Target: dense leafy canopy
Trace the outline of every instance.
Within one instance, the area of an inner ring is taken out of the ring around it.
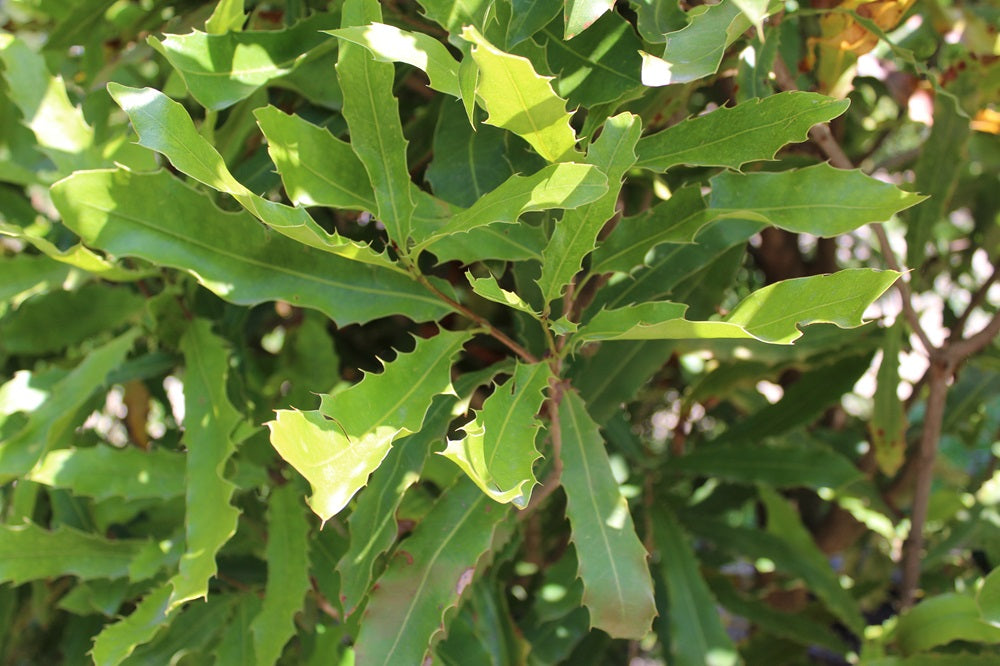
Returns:
[[[1000,262],[1000,70],[995,7],[947,0],[799,3],[758,0],[681,3],[671,0],[221,0],[217,1],[9,0],[0,6],[0,662],[130,664],[621,664],[988,664],[1000,660],[1000,363],[997,267]]]

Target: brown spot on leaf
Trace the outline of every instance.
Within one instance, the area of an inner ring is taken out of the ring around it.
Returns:
[[[456,593],[460,596],[466,588],[473,580],[475,571],[474,567],[470,567],[465,569],[460,576],[456,585]]]

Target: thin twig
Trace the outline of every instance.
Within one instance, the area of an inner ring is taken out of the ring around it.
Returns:
[[[443,301],[467,318],[471,320],[486,330],[490,335],[509,348],[523,360],[529,363],[538,363],[539,359],[533,354],[494,326],[485,318],[466,307],[440,290],[421,273],[414,271],[416,280]]]
[[[1000,261],[993,264],[993,269],[991,274],[975,292],[971,295],[969,304],[951,327],[949,339],[958,339],[962,336],[966,322],[975,310],[982,305],[989,291],[992,286],[1000,276]]]

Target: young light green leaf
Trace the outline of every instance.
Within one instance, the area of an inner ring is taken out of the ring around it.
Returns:
[[[444,629],[443,620],[446,612],[458,604],[463,592],[472,582],[481,559],[490,552],[497,526],[509,515],[508,507],[496,507],[474,484],[463,478],[443,494],[428,514],[394,555],[367,607],[365,620],[354,643],[358,663],[385,666],[421,663],[435,636]]]
[[[400,119],[398,102],[393,95],[394,67],[389,63],[376,61],[364,47],[342,42],[336,68],[337,76],[344,94],[343,115],[350,129],[351,145],[367,171],[376,200],[378,218],[384,224],[389,235],[401,248],[405,248],[411,233],[412,219],[416,203],[413,192],[416,188],[410,179],[406,153],[407,142],[403,135]],[[344,11],[343,28],[353,28],[354,13]],[[372,8],[373,20],[380,18],[377,3]]]
[[[739,656],[722,623],[717,607],[717,603],[702,576],[699,563],[684,532],[668,508],[660,507],[654,510],[652,523],[656,546],[659,553],[659,563],[668,593],[668,607],[665,620],[669,622],[671,641],[669,649],[675,663],[681,666],[701,666],[709,663],[715,666],[733,666],[739,662]]]
[[[817,447],[778,447],[758,445],[750,442],[735,444],[707,445],[671,462],[671,469],[697,476],[710,476],[745,483],[763,482],[779,488],[800,487],[839,489],[861,479],[860,471],[847,459],[833,450]]]
[[[619,14],[611,12],[605,14],[581,35],[571,41],[565,41],[557,34],[558,28],[553,25],[544,28],[538,36],[546,38],[541,43],[546,50],[547,62],[552,72],[557,75],[554,85],[558,94],[568,100],[571,107],[580,106],[590,108],[596,105],[611,102],[636,94],[642,87],[640,72],[642,60],[639,54],[642,45],[630,24]]]
[[[470,285],[475,293],[488,300],[508,306],[526,313],[537,318],[539,314],[516,293],[500,287],[496,279],[492,276],[481,278],[475,278],[472,274],[467,272],[466,276]]]
[[[876,377],[876,390],[873,400],[872,416],[868,426],[876,462],[880,470],[889,477],[894,476],[904,461],[906,446],[906,430],[907,422],[905,408],[897,393],[899,382],[899,355],[901,350],[902,324],[898,322],[886,330],[884,343],[882,349],[883,354]]]
[[[171,590],[170,585],[162,585],[146,595],[136,606],[129,616],[115,623],[107,625],[96,637],[90,654],[96,666],[117,666],[134,651],[137,646],[149,641],[159,632],[166,628],[177,612],[168,610],[168,601]]]
[[[185,401],[185,431],[184,440],[187,450],[186,521],[186,551],[180,562],[179,572],[170,581],[173,588],[169,603],[170,610],[185,602],[208,594],[208,581],[217,573],[215,555],[235,532],[240,511],[229,503],[236,486],[223,477],[223,469],[236,448],[231,436],[242,416],[229,401],[226,387],[229,364],[229,355],[222,340],[213,334],[209,320],[196,319],[183,335],[180,345],[185,359],[184,395]]]
[[[16,584],[31,580],[39,580],[71,575],[83,580],[102,578],[114,579],[128,576],[130,563],[144,545],[144,541],[119,539],[111,540],[64,526],[51,531],[29,523],[15,526],[0,525],[0,582],[10,582]]]
[[[858,605],[847,590],[840,585],[836,575],[825,555],[819,550],[812,536],[802,523],[798,514],[788,501],[768,486],[758,485],[758,492],[767,513],[767,533],[780,539],[802,564],[803,568],[809,570],[813,579],[806,579],[811,591],[819,597],[836,617],[854,632],[860,632],[865,625]]]
[[[471,25],[462,31],[462,38],[474,44],[471,55],[481,71],[477,92],[489,116],[486,123],[506,129],[524,138],[542,157],[551,162],[569,161],[579,157],[575,147],[577,138],[569,122],[571,116],[566,110],[566,102],[555,93],[548,77],[540,76],[528,59],[503,52],[491,44]]]
[[[594,253],[590,270],[595,274],[616,271],[629,272],[645,263],[647,257],[656,246],[662,243],[688,243],[693,241],[699,230],[711,220],[705,212],[706,205],[698,186],[688,186],[675,191],[670,198],[635,216],[622,219],[611,234],[602,242]]]
[[[212,35],[224,34],[230,31],[241,31],[246,18],[245,13],[244,0],[220,0],[205,24],[205,32]]]
[[[572,39],[580,33],[586,30],[605,13],[610,11],[614,5],[614,0],[566,0],[564,16],[564,37],[567,41]]]
[[[417,320],[436,319],[451,309],[407,276],[375,266],[352,261],[332,254],[315,252],[290,239],[270,233],[246,213],[223,213],[206,197],[164,172],[140,174],[123,170],[81,171],[53,186],[52,197],[66,225],[88,242],[118,256],[135,256],[190,272],[215,294],[239,305],[282,299],[298,306],[315,308],[341,324],[360,322],[403,312]]]
[[[647,634],[657,613],[653,596],[653,586],[646,560],[647,554],[635,531],[628,505],[615,480],[598,426],[592,421],[581,398],[571,389],[563,393],[559,411],[559,424],[562,442],[561,451],[563,464],[562,485],[567,497],[567,512],[579,563],[578,574],[584,584],[583,603],[590,612],[590,624],[617,638],[641,639]]]
[[[450,440],[446,449],[440,454],[450,459],[464,471],[488,497],[500,503],[512,503],[522,510],[527,506],[533,486],[537,483],[532,470],[534,462],[541,456],[534,444],[540,422],[534,417],[538,412],[551,376],[551,371],[546,363],[526,364],[518,363],[511,379],[494,390],[472,421],[463,427],[465,436],[458,440]]]
[[[306,593],[310,586],[309,575],[309,524],[306,511],[295,484],[287,483],[272,490],[269,497],[268,516],[268,536],[266,552],[268,575],[263,605],[251,625],[256,663],[263,665],[275,664],[280,656],[284,645],[296,632],[294,617],[301,608]]]
[[[708,114],[687,119],[667,129],[643,138],[637,146],[638,160],[636,165],[652,170],[662,172],[678,165],[703,166],[718,166],[738,169],[747,162],[773,159],[777,151],[787,143],[805,141],[810,127],[841,115],[849,105],[849,100],[840,100],[814,93],[794,91],[781,93],[758,99],[752,99],[732,107],[718,109]]]
[[[635,161],[635,147],[641,132],[641,123],[636,115],[624,113],[607,120],[600,136],[589,148],[586,160],[607,176],[609,186],[605,194],[595,201],[565,213],[556,225],[550,240],[543,252],[542,273],[537,282],[541,290],[546,309],[551,301],[561,296],[564,289],[580,269],[583,260],[594,248],[598,235],[606,222],[615,215],[623,178]]]
[[[810,167],[774,173],[741,174],[725,172],[710,179],[712,189],[709,202],[710,209],[719,213],[764,222],[789,231],[808,233],[823,237],[832,237],[855,229],[867,223],[888,220],[891,216],[924,200],[924,196],[903,191],[893,185],[876,180],[856,170],[839,170],[824,162]]]
[[[367,482],[370,474],[382,463],[393,441],[402,435],[417,432],[434,397],[439,394],[454,394],[449,374],[452,360],[471,333],[442,331],[433,338],[419,340],[413,352],[399,355],[381,374],[369,374],[359,383],[332,397],[324,394],[320,410],[307,412],[280,410],[275,421],[267,423],[271,431],[271,443],[281,456],[309,481],[314,492],[308,503],[324,522],[338,513]]]
[[[153,88],[136,89],[110,82],[107,90],[130,118],[142,145],[163,154],[180,171],[217,190],[231,195],[250,213],[282,234],[315,248],[355,260],[401,271],[393,262],[383,255],[376,254],[368,245],[329,234],[318,225],[304,209],[289,207],[254,194],[232,176],[219,152],[200,134],[184,107]],[[326,153],[323,166],[338,166],[350,171],[360,165],[348,146],[344,146],[351,156],[347,160],[343,150]],[[365,181],[355,192],[365,194]],[[306,168],[298,161],[295,165],[300,172]],[[320,144],[325,150],[331,147],[326,144]]]
[[[5,441],[0,449],[0,478],[3,482],[26,475],[54,444],[62,440],[77,423],[78,411],[87,403],[94,392],[105,384],[108,373],[121,365],[140,333],[138,329],[132,329],[107,343],[93,350],[70,372],[55,384],[44,403],[34,409],[23,427]]]
[[[18,108],[25,122],[35,135],[38,148],[52,160],[61,176],[76,170],[103,166],[105,162],[94,148],[94,132],[84,119],[81,109],[71,103],[61,77],[53,77],[49,72],[42,56],[31,50],[23,41],[8,33],[0,34],[0,61],[3,65],[7,89],[6,93]]]
[[[119,449],[104,444],[88,448],[58,449],[47,454],[25,478],[51,487],[68,489],[75,495],[102,500],[111,497],[121,497],[127,500],[150,498],[167,499],[184,495],[184,483],[185,455],[160,448],[145,451],[135,448]]]
[[[336,27],[330,13],[320,13],[287,29],[280,30],[229,32],[222,34],[207,34],[196,30],[186,34],[167,34],[161,40],[150,36],[149,43],[164,56],[181,77],[194,99],[208,109],[221,110],[247,98],[262,86],[291,72],[309,56],[314,49],[323,48],[328,38],[318,31]]]
[[[428,75],[431,88],[458,98],[462,97],[459,87],[458,74],[459,64],[442,43],[427,34],[402,30],[394,26],[374,22],[366,26],[354,26],[326,32],[339,38],[364,47],[380,62],[402,62],[421,69]]]
[[[438,239],[460,232],[465,232],[493,223],[514,223],[523,213],[557,208],[570,209],[575,208],[598,199],[608,191],[608,180],[596,166],[574,163],[560,163],[550,165],[529,176],[513,175],[498,187],[479,199],[474,205],[453,215],[447,223],[417,246],[424,249]]]
[[[718,4],[697,6],[687,13],[690,18],[688,25],[666,36],[666,44],[661,58],[643,52],[642,82],[648,86],[662,86],[691,82],[713,74],[718,70],[724,51],[751,23],[742,13],[738,6],[730,0],[724,0]]]
[[[752,338],[776,344],[789,344],[801,336],[799,325],[822,322],[835,324],[842,328],[852,328],[863,324],[861,317],[866,307],[887,290],[899,276],[898,272],[867,269],[849,269],[832,274],[787,280],[770,285],[753,293],[738,304],[724,321],[690,321],[683,318],[687,305],[667,302],[653,302],[600,311],[574,335],[573,344],[599,340],[703,339],[723,338],[740,339]]]

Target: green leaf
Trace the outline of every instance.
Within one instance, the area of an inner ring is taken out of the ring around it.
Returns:
[[[460,33],[464,25],[472,25],[481,30],[484,29],[487,18],[491,13],[494,4],[492,0],[419,0],[419,4],[423,7],[426,18],[434,21],[447,29],[449,33],[454,34]]]
[[[246,213],[223,213],[208,198],[162,171],[145,175],[117,169],[77,173],[52,187],[52,197],[66,225],[88,242],[118,256],[138,256],[159,264],[188,271],[210,290],[229,301],[245,305],[280,299],[299,306],[315,308],[341,324],[365,321],[402,312],[418,320],[435,319],[451,310],[407,276],[330,254],[315,252],[292,240],[271,234]]]
[[[462,31],[462,38],[473,43],[472,56],[480,70],[480,79],[477,88],[477,93],[489,115],[487,123],[510,131],[525,139],[544,158],[550,162],[569,161],[579,157],[575,147],[577,139],[569,121],[571,116],[566,110],[566,102],[555,93],[548,77],[540,76],[528,59],[501,51],[487,41],[475,28],[468,27]]]
[[[180,562],[179,572],[170,581],[173,588],[169,603],[169,610],[195,598],[208,597],[208,580],[217,574],[215,555],[235,533],[240,511],[229,503],[236,486],[223,477],[224,466],[236,449],[231,436],[242,416],[228,400],[226,387],[229,364],[229,355],[222,340],[213,334],[209,320],[197,319],[188,328],[180,342],[185,360],[184,390],[185,406],[185,428],[184,443],[187,449],[186,526],[186,551]]]
[[[365,620],[360,629],[354,646],[358,663],[386,666],[421,663],[436,634],[443,630],[443,615],[457,605],[466,587],[472,582],[481,559],[489,553],[497,527],[509,514],[509,510],[495,505],[470,481],[462,479],[443,494],[429,513],[394,555],[367,607]]]
[[[14,526],[0,525],[0,581],[18,584],[22,582],[71,575],[83,580],[102,578],[120,578],[128,576],[131,561],[145,545],[144,540],[108,539],[63,526],[51,531],[29,523]]]
[[[244,4],[244,0],[220,0],[205,24],[206,33],[215,35],[224,34],[230,31],[241,31],[246,18]]]
[[[712,189],[709,206],[713,210],[743,218],[761,221],[789,231],[808,233],[823,237],[832,237],[855,229],[867,223],[887,220],[893,215],[922,201],[926,197],[902,191],[893,185],[876,180],[856,170],[838,170],[825,162],[806,168],[775,173],[740,174],[725,172],[710,179]]]
[[[271,443],[281,456],[309,481],[314,493],[308,503],[324,522],[337,514],[366,483],[370,474],[382,463],[393,441],[403,435],[418,432],[435,395],[453,393],[450,377],[451,361],[470,336],[470,332],[442,332],[432,338],[419,340],[413,353],[399,355],[381,374],[369,374],[360,382],[333,397],[324,394],[320,410],[307,412],[281,410],[274,421],[267,424],[271,431]]]
[[[456,617],[449,623],[447,639],[436,647],[435,656],[444,666],[464,666],[471,663],[480,664],[509,664],[526,663],[526,658],[532,647],[525,640],[510,614],[504,591],[496,589],[497,585],[492,579],[486,579],[473,584]]]
[[[604,174],[593,165],[570,163],[560,163],[548,166],[529,176],[513,175],[498,187],[482,197],[472,206],[453,215],[446,224],[435,231],[418,248],[430,246],[439,238],[495,223],[515,223],[523,213],[559,208],[568,209],[576,208],[600,198],[608,191],[608,181]]]
[[[621,189],[622,179],[635,162],[635,147],[641,132],[641,124],[637,116],[628,113],[624,113],[607,120],[600,136],[588,149],[587,160],[607,176],[609,186],[605,194],[595,201],[565,213],[556,225],[549,243],[543,251],[542,272],[537,282],[547,309],[549,303],[559,297],[581,267],[582,261],[594,248],[598,235],[606,222],[615,215]]]
[[[99,500],[115,497],[131,500],[148,498],[167,499],[183,495],[185,491],[185,456],[167,449],[157,448],[146,451],[135,448],[118,449],[103,444],[89,448],[73,448],[56,450],[47,454],[25,478],[55,488],[69,489],[74,495],[89,497]]]
[[[976,601],[980,611],[982,619],[995,627],[1000,627],[1000,566],[986,576],[982,586],[978,591]]]
[[[511,16],[507,27],[506,42],[506,47],[510,49],[541,30],[562,12],[563,6],[562,0],[510,0],[511,10]]]
[[[161,40],[151,36],[148,43],[162,54],[182,78],[193,98],[208,109],[219,110],[226,108],[248,97],[261,87],[278,78],[287,75],[308,58],[310,51],[322,47],[329,38],[318,31],[336,27],[330,13],[320,13],[289,28],[280,30],[229,32],[222,34],[208,34],[195,30],[187,34],[166,34]]]
[[[216,664],[252,664],[256,663],[253,647],[253,635],[251,631],[251,625],[254,619],[258,614],[262,605],[261,599],[253,592],[248,592],[242,595],[234,610],[234,618],[225,628],[224,633],[212,655]]]
[[[752,338],[776,344],[790,344],[801,336],[800,325],[823,322],[836,324],[839,328],[852,328],[863,324],[861,317],[865,309],[899,277],[898,272],[867,269],[848,269],[837,273],[782,281],[757,290],[738,304],[724,321],[690,321],[683,318],[687,305],[668,302],[653,302],[600,311],[574,335],[572,342],[577,345],[588,341],[605,340],[706,339],[724,338],[741,339]]]
[[[629,5],[636,14],[636,26],[639,33],[644,40],[651,43],[665,43],[668,34],[677,30],[687,24],[687,14],[680,9],[676,0],[629,0]]]
[[[116,666],[132,653],[137,646],[151,640],[157,633],[166,628],[177,611],[168,611],[168,602],[171,589],[170,585],[162,585],[146,595],[137,605],[129,616],[115,623],[106,625],[96,637],[90,654],[97,666]]]
[[[396,27],[377,22],[364,26],[354,26],[325,32],[365,48],[380,62],[402,62],[421,69],[428,75],[431,88],[458,98],[463,97],[459,88],[458,72],[459,64],[441,42],[426,34],[401,30]]]
[[[671,641],[670,650],[674,662],[680,666],[701,666],[707,664],[714,666],[730,666],[739,662],[739,656],[722,623],[717,607],[717,603],[701,574],[699,564],[684,532],[668,509],[660,506],[653,514],[653,529],[662,575],[668,589],[668,600],[665,620],[669,621]]]
[[[893,477],[904,461],[906,446],[906,410],[897,393],[899,382],[899,357],[902,341],[902,323],[898,322],[887,329],[882,349],[883,354],[876,377],[876,390],[873,399],[872,415],[868,425],[876,462],[880,470],[888,476]]]
[[[104,385],[109,372],[120,366],[139,335],[140,331],[132,329],[107,343],[93,350],[70,372],[53,386],[45,402],[32,411],[25,425],[5,441],[0,449],[0,480],[6,481],[27,474],[34,466],[56,443],[61,441],[77,424],[78,412],[89,400],[92,394]]]
[[[271,490],[268,508],[268,533],[266,555],[268,575],[263,605],[251,625],[256,664],[275,664],[281,655],[283,646],[296,632],[294,617],[301,608],[307,591],[310,587],[309,572],[309,522],[296,485],[288,483]]]
[[[390,238],[404,249],[411,232],[415,201],[413,192],[416,188],[410,179],[406,153],[407,142],[403,135],[400,119],[398,102],[393,95],[394,67],[389,63],[376,61],[364,47],[341,42],[336,71],[344,96],[343,115],[350,129],[351,145],[367,171],[376,200],[378,218],[385,226]],[[378,4],[374,3],[365,23],[381,18]],[[345,9],[343,28],[353,27],[353,15]]]
[[[55,261],[43,255],[30,255],[24,252],[0,258],[0,301],[6,302],[28,291],[56,289],[64,282],[70,273],[69,267],[64,264]]]
[[[312,124],[297,115],[289,115],[272,106],[266,106],[253,112],[268,142],[268,152],[277,167],[287,194],[294,204],[308,206],[325,206],[342,209],[374,211],[376,207],[374,195],[363,166],[349,144],[333,136],[328,130]]]
[[[541,455],[535,447],[534,443],[540,424],[536,417],[552,374],[547,363],[528,364],[518,363],[511,379],[503,385],[495,388],[471,422],[463,426],[464,436],[458,440],[450,440],[446,449],[440,454],[451,460],[463,470],[487,496],[499,503],[512,503],[521,510],[527,506],[533,487],[537,482],[532,470],[534,463]]]
[[[500,287],[496,279],[492,276],[481,278],[475,278],[472,274],[467,272],[466,276],[473,291],[480,296],[488,300],[508,306],[537,318],[539,314],[516,293]]]
[[[24,41],[6,33],[0,35],[0,60],[3,64],[8,95],[20,111],[24,122],[35,135],[38,148],[52,160],[59,174],[64,175],[75,170],[103,166],[105,162],[94,148],[94,131],[87,123],[80,108],[73,105],[69,99],[63,79],[50,75],[43,57],[30,49]]]
[[[221,155],[198,131],[185,108],[153,88],[136,89],[109,82],[108,91],[130,118],[140,138],[140,144],[163,154],[180,171],[217,190],[231,195],[250,213],[282,234],[313,247],[352,259],[400,271],[388,258],[374,252],[367,245],[329,234],[318,225],[304,209],[290,207],[266,199],[251,192],[230,174]],[[351,156],[347,160],[343,150],[330,150],[329,142],[321,142],[317,148],[325,149],[326,158],[320,166],[355,170],[359,164],[347,145],[343,146]],[[301,162],[296,162],[298,171],[305,170]],[[316,140],[315,134],[311,133],[305,140]],[[356,192],[365,193],[366,189],[363,184]]]
[[[674,192],[670,198],[637,215],[621,220],[610,235],[599,246],[592,256],[591,272],[595,274],[614,271],[630,272],[638,266],[645,264],[652,250],[661,243],[692,243],[697,234],[711,219],[705,212],[706,205],[698,186],[686,186]]]
[[[714,74],[719,68],[725,49],[751,24],[732,0],[725,0],[715,5],[701,5],[687,12],[690,21],[687,26],[667,35],[662,59],[643,52],[642,82],[647,86],[662,86],[691,82]]]
[[[418,481],[420,472],[434,442],[443,438],[452,417],[451,410],[455,402],[454,396],[438,395],[433,401],[420,431],[402,439],[392,447],[381,465],[373,473],[366,491],[361,494],[348,520],[351,539],[347,552],[339,560],[337,567],[341,582],[340,600],[346,615],[351,615],[358,607],[370,588],[375,563],[391,546],[398,536],[396,512],[406,490]]]
[[[853,632],[860,633],[865,625],[858,604],[841,585],[826,556],[819,550],[812,536],[802,523],[798,513],[787,500],[767,486],[759,485],[758,492],[767,513],[767,533],[779,538],[788,549],[791,556],[799,562],[800,573],[805,579],[811,591],[822,600],[830,611]]]
[[[614,5],[614,0],[566,0],[564,18],[564,40],[570,40],[580,33],[586,30],[605,13],[610,11]]]
[[[955,593],[946,593],[927,598],[901,615],[896,628],[895,637],[904,654],[911,654],[924,651],[956,641],[964,641],[996,645],[1000,640],[1000,627],[992,625],[982,619],[975,599],[968,595]]]
[[[690,475],[715,477],[743,483],[763,482],[776,487],[787,488],[801,487],[839,489],[862,478],[858,469],[845,457],[828,449],[816,447],[774,447],[747,443],[741,444],[702,445],[690,453],[671,461],[669,469]]]
[[[433,243],[433,252],[439,263],[455,260],[464,264],[487,260],[503,260],[508,261],[541,260],[542,249],[548,240],[541,227],[528,224],[513,225],[501,223],[496,223],[451,236],[442,237]]]
[[[561,482],[567,497],[567,512],[579,563],[578,574],[584,584],[583,603],[590,612],[590,626],[601,629],[616,638],[642,639],[650,630],[652,621],[657,613],[653,597],[653,586],[646,560],[648,555],[636,534],[627,502],[618,489],[599,429],[587,413],[582,399],[571,389],[563,393],[559,409],[559,421],[563,467]]]
[[[611,12],[604,15],[582,35],[571,41],[565,41],[555,32],[559,29],[553,24],[541,31],[546,39],[541,44],[546,50],[548,65],[557,76],[554,82],[557,93],[568,100],[571,107],[589,107],[618,100],[627,95],[632,95],[641,88],[640,72],[642,60],[638,51],[643,47],[630,24],[618,14]]]
[[[758,36],[762,37],[764,32],[763,23],[763,19],[769,15],[768,7],[771,3],[771,0],[732,0],[734,3],[755,28]]]
[[[464,121],[465,117],[461,105],[445,99],[441,106],[433,140],[433,158],[426,172],[426,179],[430,183],[435,195],[455,205],[469,207],[515,173],[508,157],[511,142],[522,143],[503,130],[486,125],[475,127]]]
[[[79,343],[105,330],[113,330],[134,319],[143,308],[146,300],[130,290],[91,282],[76,291],[55,290],[29,298],[10,314],[0,320],[0,348],[8,353],[38,355],[54,352]],[[51,326],[52,321],[62,321],[61,326]]]
[[[798,325],[823,322],[832,323],[841,328],[853,328],[863,324],[862,316],[866,308],[887,290],[901,275],[894,271],[882,271],[871,269],[847,269],[836,273],[781,281],[755,291],[738,304],[726,318],[726,322],[740,326],[759,339],[774,343],[790,343],[801,336]]]
[[[787,143],[806,141],[808,130],[813,126],[841,115],[849,106],[849,100],[838,100],[820,94],[796,91],[780,93],[759,99],[753,99],[728,108],[721,108],[707,114],[687,119],[667,129],[643,138],[637,146],[638,159],[637,165],[661,173],[677,165],[729,167],[734,170],[749,162],[760,160],[772,160],[779,149]]]

